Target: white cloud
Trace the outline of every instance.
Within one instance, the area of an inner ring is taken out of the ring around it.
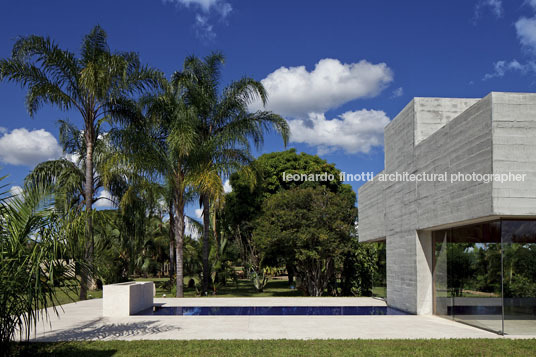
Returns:
[[[517,20],[515,24],[517,36],[522,46],[536,54],[536,14],[531,17],[522,17]],[[533,11],[536,11],[536,0],[526,0],[525,4],[531,7]]]
[[[114,202],[114,198],[111,193],[107,190],[106,189],[102,189],[99,195],[99,199],[94,203],[93,207],[98,208],[112,208],[115,206]]]
[[[232,6],[228,2],[221,0],[163,0],[164,3],[172,3],[178,5],[182,5],[186,7],[192,7],[200,9],[203,13],[210,13],[211,11],[215,11],[221,15],[222,17],[226,17],[232,10]]]
[[[52,134],[45,130],[41,129],[30,131],[24,128],[15,129],[10,132],[4,131],[0,139],[0,161],[8,164],[17,165],[25,165],[31,167],[43,161],[52,159],[56,159],[61,156],[62,150],[56,139]]]
[[[522,45],[532,51],[536,51],[536,17],[528,18],[522,16],[515,24],[517,35],[520,41],[521,45]]]
[[[227,193],[232,192],[232,185],[231,187],[230,182],[228,178],[224,183],[224,192]]]
[[[203,209],[201,208],[197,208],[199,209],[195,209],[195,214],[197,218],[201,218],[203,215]]]
[[[514,59],[510,61],[502,60],[498,61],[493,64],[494,69],[493,72],[485,74],[482,80],[488,80],[494,78],[501,78],[510,72],[517,72],[523,74],[536,73],[536,62],[534,58],[536,54],[536,13],[531,17],[520,17],[515,23],[516,32],[520,43],[524,49],[528,50],[529,59],[525,64]],[[532,8],[533,12],[536,11],[536,0],[525,0],[524,4]],[[497,0],[486,0],[487,3],[501,2]]]
[[[404,93],[404,91],[402,87],[400,87],[398,88],[394,90],[393,89],[392,96],[390,97],[394,98],[401,97]]]
[[[185,235],[189,236],[193,239],[196,240],[200,238],[202,234],[202,232],[196,224],[192,223],[192,220],[187,217],[185,219]]]
[[[7,132],[8,130],[4,127],[0,127],[0,134],[3,134]]]
[[[211,25],[208,19],[208,17],[197,13],[194,27],[196,32],[197,37],[206,39],[207,40],[213,40],[216,36],[215,32],[213,30],[213,25]]]
[[[196,34],[198,37],[210,40],[214,39],[216,35],[213,29],[213,25],[211,23],[211,19],[218,18],[220,21],[225,20],[232,10],[231,4],[223,0],[161,0],[165,3],[170,3],[179,6],[183,6],[192,9],[195,13],[195,18],[194,27]]]
[[[81,164],[80,161],[81,158],[79,153],[75,153],[71,154],[67,153],[64,153],[63,158],[73,163],[78,166],[79,165]]]
[[[511,72],[518,72],[522,74],[526,74],[527,73],[536,71],[536,63],[530,62],[523,64],[515,59],[511,61],[500,60],[494,63],[494,71],[491,73],[486,73],[482,80],[488,80],[494,78],[502,78],[506,73]]]
[[[383,129],[389,123],[389,119],[383,111],[369,110],[361,110],[357,111],[349,111],[344,113],[338,117],[330,120],[326,119],[325,114],[310,114],[308,119],[299,119],[289,120],[291,132],[291,141],[316,146],[319,154],[323,154],[333,152],[341,149],[350,154],[359,153],[367,153],[374,147],[383,145]]]
[[[373,64],[365,60],[355,63],[342,63],[336,59],[327,58],[319,61],[310,73],[304,66],[292,67],[282,67],[273,72],[261,81],[268,93],[268,101],[266,109],[281,115],[299,118],[305,118],[310,113],[323,113],[330,109],[336,108],[345,103],[360,98],[375,97],[393,80],[393,72],[385,63]],[[262,104],[258,101],[251,105],[250,110],[257,110],[262,108]]]
[[[494,17],[501,18],[503,15],[504,11],[503,7],[502,0],[480,0],[475,6],[475,11],[474,16],[476,21],[480,16],[484,8],[490,9],[488,10],[496,16]]]
[[[15,185],[10,188],[10,195],[13,196],[18,196],[18,195],[22,194],[23,190],[21,186],[19,186]]]

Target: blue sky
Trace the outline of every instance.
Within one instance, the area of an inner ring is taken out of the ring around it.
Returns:
[[[0,17],[0,57],[8,57],[15,38],[20,35],[37,34],[50,36],[65,48],[78,52],[81,38],[97,23],[107,30],[111,49],[137,51],[144,63],[161,69],[168,75],[181,68],[184,57],[191,54],[202,56],[214,50],[221,50],[227,57],[223,72],[223,84],[246,75],[263,81],[271,98],[268,108],[287,117],[294,131],[290,147],[321,156],[345,172],[380,171],[383,167],[382,129],[414,96],[481,97],[492,91],[535,91],[536,67],[536,0],[507,0],[395,1],[362,0],[344,1],[257,1],[203,0],[31,1],[5,1]],[[68,118],[75,123],[82,124],[79,117],[46,106],[31,120],[24,106],[24,91],[14,84],[0,83],[0,164],[2,175],[9,174],[9,185],[20,185],[24,177],[37,161],[61,155],[55,142],[58,135],[57,120]],[[262,152],[283,150],[282,140],[271,134],[267,139]],[[356,190],[360,183],[352,183]]]

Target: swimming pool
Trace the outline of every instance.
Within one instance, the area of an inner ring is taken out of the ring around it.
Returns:
[[[145,310],[138,313],[136,315],[180,315],[184,316],[201,315],[408,315],[407,313],[394,308],[383,306],[218,306],[196,306],[192,307],[162,306],[155,306],[154,308]]]

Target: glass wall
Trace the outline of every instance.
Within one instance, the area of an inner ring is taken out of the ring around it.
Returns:
[[[504,333],[509,334],[536,334],[536,220],[502,220],[503,285],[504,293]]]
[[[433,232],[434,248],[434,310],[437,315],[447,316],[455,320],[498,333],[515,334],[532,334],[536,332],[536,221],[522,220],[501,220],[471,225]]]

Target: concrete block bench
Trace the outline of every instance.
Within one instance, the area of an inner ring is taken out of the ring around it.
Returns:
[[[105,285],[103,287],[103,316],[114,317],[122,317],[131,315],[152,307],[153,305],[153,298],[155,294],[154,282],[126,282],[117,284]]]

